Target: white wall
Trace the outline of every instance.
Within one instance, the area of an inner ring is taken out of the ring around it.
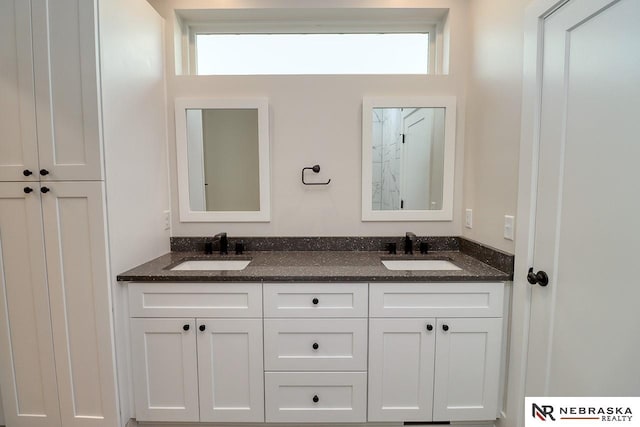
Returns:
[[[130,378],[128,363],[129,345],[126,287],[114,281],[117,274],[169,251],[169,232],[164,229],[163,211],[169,209],[167,165],[164,63],[164,21],[145,0],[109,0],[100,2],[100,41],[104,142],[111,269],[113,277],[114,318],[119,388],[123,425],[133,414]]]
[[[173,216],[172,235],[209,235],[223,230],[232,235],[281,235],[285,236],[340,235],[400,235],[407,231],[432,235],[457,235],[461,233],[460,214],[451,222],[361,222],[361,105],[363,96],[454,95],[458,97],[458,115],[454,212],[462,210],[462,188],[465,121],[465,87],[467,79],[467,52],[468,0],[406,0],[393,2],[393,8],[449,7],[451,55],[448,75],[410,76],[175,76],[173,41],[175,37],[172,8],[254,8],[292,7],[301,8],[346,7],[390,7],[387,0],[311,0],[303,2],[296,0],[237,0],[232,3],[222,0],[150,0],[167,20],[167,64],[170,174],[172,206],[177,207],[177,190],[173,99],[178,96],[211,97],[265,96],[269,98],[271,119],[272,219],[270,223],[180,223],[176,209]],[[320,181],[332,178],[328,187],[304,187],[300,181],[301,168],[320,163],[321,173],[313,178]]]
[[[0,426],[4,425],[4,417],[2,403],[2,398],[0,394]]]
[[[473,209],[473,229],[462,228],[464,236],[511,253],[514,253],[514,242],[503,239],[504,215],[515,215],[517,198],[522,74],[524,8],[531,0],[474,0],[470,3],[470,23],[471,57],[468,94],[465,151],[464,203],[461,216],[467,208]]]

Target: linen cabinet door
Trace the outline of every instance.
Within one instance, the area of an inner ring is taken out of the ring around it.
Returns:
[[[200,411],[200,422],[264,422],[264,388],[262,319],[198,319],[198,356]]]
[[[438,319],[436,342],[436,369],[434,391],[434,421],[444,421],[493,420],[497,418],[497,403],[499,387],[499,376],[502,318],[455,318],[453,319]]]
[[[88,180],[102,180],[102,173],[98,79],[97,32],[97,0],[32,0],[33,55],[38,143],[40,168],[47,171],[41,174],[42,180],[65,181]]]
[[[194,319],[151,318],[131,318],[131,332],[136,414],[137,421],[182,421],[187,422],[199,420],[198,401],[198,380],[196,346],[196,328]]]
[[[45,265],[40,198],[38,192],[24,193],[25,183],[0,183],[0,386],[7,425],[14,427],[47,427],[60,426],[60,419],[53,352],[53,348]]]
[[[38,158],[34,98],[31,26],[31,2],[22,0],[1,0],[0,5],[0,81],[2,85],[0,100],[0,181],[38,180]]]
[[[110,427],[118,424],[118,416],[115,383],[115,373],[111,318],[110,280],[107,265],[103,184],[99,182],[50,182],[42,185],[41,194],[52,325],[56,367],[62,424],[66,427]]]
[[[368,421],[432,421],[433,382],[433,375],[435,351],[435,319],[423,319],[419,318],[399,319],[386,318],[384,319],[370,319],[369,346]]]

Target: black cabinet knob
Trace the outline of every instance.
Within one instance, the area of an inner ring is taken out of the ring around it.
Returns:
[[[43,193],[47,193],[51,190],[49,188],[45,186],[46,187],[41,187],[41,192]]]
[[[28,194],[34,191],[33,190],[31,187],[24,187],[23,192],[24,190],[24,193]]]
[[[203,324],[199,326],[199,330],[203,332],[204,331],[206,330],[206,326]]]
[[[316,395],[314,395],[312,400],[313,400],[314,403],[318,403],[319,401],[319,397]]]
[[[184,332],[185,331],[188,331],[190,329],[190,325],[189,324],[185,324],[183,327]]]
[[[23,174],[25,177],[30,176],[34,173],[33,172],[27,169],[25,169],[24,171],[23,169]]]
[[[426,327],[427,331],[432,331],[433,329],[433,325],[431,324],[427,324]]]
[[[537,284],[543,287],[547,286],[549,282],[549,279],[547,273],[541,270],[536,273],[533,272],[533,267],[528,270],[527,278],[528,282],[533,285]]]
[[[317,298],[313,298],[312,301],[313,304],[316,305],[319,303],[319,299]]]
[[[312,347],[314,350],[318,350],[319,346],[319,344],[317,343],[313,343]]]
[[[442,327],[443,331],[445,331],[445,332],[449,330],[449,326],[447,324],[443,324]]]
[[[40,171],[40,175],[45,176],[49,174],[49,171],[45,169],[41,169]]]

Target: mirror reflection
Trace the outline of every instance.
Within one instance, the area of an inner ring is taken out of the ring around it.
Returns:
[[[191,211],[260,211],[259,140],[258,108],[248,108],[246,109],[186,109],[189,203]]]
[[[445,108],[417,108],[372,108],[372,132],[371,136],[372,158],[372,210],[377,211],[412,210],[443,210],[444,165],[445,149]]]

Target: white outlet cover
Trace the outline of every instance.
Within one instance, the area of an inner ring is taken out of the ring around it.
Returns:
[[[472,209],[466,209],[465,214],[465,227],[471,229],[473,226],[473,216]]]
[[[509,215],[505,215],[504,218],[504,237],[505,239],[513,241],[514,239],[514,216]]]

